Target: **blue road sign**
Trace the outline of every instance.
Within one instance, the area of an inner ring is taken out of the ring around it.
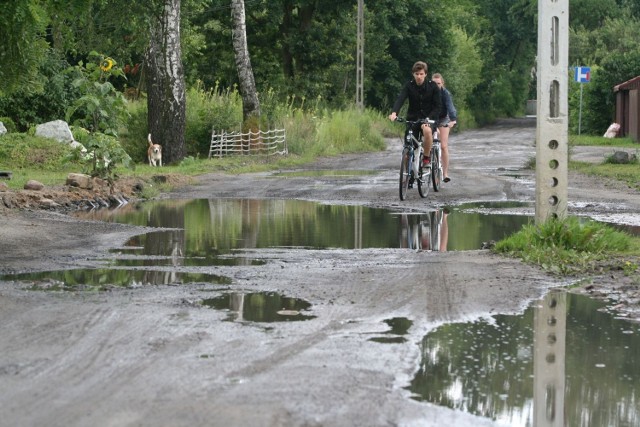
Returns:
[[[590,81],[590,67],[575,67],[575,81],[581,83],[586,83]]]

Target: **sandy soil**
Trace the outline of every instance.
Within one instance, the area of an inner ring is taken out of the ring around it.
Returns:
[[[0,412],[3,425],[94,426],[330,426],[488,426],[497,424],[487,419],[415,401],[404,388],[414,375],[420,356],[419,343],[426,333],[442,323],[464,321],[499,313],[517,313],[550,289],[580,280],[578,291],[617,297],[618,310],[631,318],[638,317],[638,276],[606,269],[584,278],[557,278],[529,265],[484,251],[432,252],[395,249],[327,250],[256,250],[255,256],[267,260],[264,266],[198,267],[196,271],[231,276],[232,286],[212,286],[205,283],[112,290],[106,293],[29,291],[29,283],[0,278]],[[535,120],[508,120],[490,128],[458,133],[451,140],[452,182],[423,200],[414,191],[406,202],[400,202],[396,193],[400,143],[392,139],[384,152],[324,159],[303,169],[374,170],[376,174],[343,176],[297,176],[273,173],[236,175],[210,174],[160,197],[167,198],[291,198],[421,212],[435,207],[484,200],[535,200],[533,173],[522,167],[534,154]],[[14,201],[13,208],[0,210],[0,274],[99,266],[111,248],[119,247],[131,236],[147,232],[149,228],[78,220],[65,214],[70,208],[55,207],[31,194],[29,208]],[[229,290],[248,292],[270,290],[311,302],[314,320],[264,325],[224,321],[226,314],[202,306],[199,301]],[[638,225],[640,195],[617,183],[570,176],[570,213]],[[389,329],[383,320],[402,316],[414,322],[403,343],[382,345],[368,339]],[[47,198],[63,197],[64,188],[48,191]],[[0,192],[2,199],[23,197]]]

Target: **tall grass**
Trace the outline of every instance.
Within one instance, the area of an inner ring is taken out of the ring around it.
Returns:
[[[385,145],[381,132],[375,126],[376,121],[382,121],[381,115],[370,110],[361,111],[353,109],[339,111],[327,112],[318,123],[316,136],[310,148],[312,155],[334,155],[342,153],[355,153],[383,149]]]
[[[590,220],[581,220],[575,217],[570,217],[563,220],[553,219],[538,225],[532,224],[526,226],[518,232],[498,242],[494,247],[495,251],[523,259],[526,262],[536,264],[546,269],[557,273],[568,274],[588,270],[593,263],[607,257],[624,254],[633,254],[637,256],[640,252],[640,240],[604,224]]]
[[[217,86],[209,90],[204,89],[200,84],[188,90],[187,95],[185,142],[188,156],[207,158],[212,131],[219,133],[223,131],[240,131],[242,122],[242,99],[236,88],[222,89]]]

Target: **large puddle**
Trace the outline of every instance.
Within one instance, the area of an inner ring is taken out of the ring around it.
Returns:
[[[81,217],[106,221],[174,229],[151,233],[134,239],[126,245],[138,248],[138,253],[164,256],[181,253],[187,263],[201,264],[230,263],[225,255],[243,249],[284,247],[321,249],[334,248],[352,249],[371,248],[406,248],[441,251],[448,250],[454,251],[480,249],[483,242],[500,239],[518,230],[530,221],[530,217],[516,214],[495,214],[463,208],[441,209],[423,213],[399,213],[388,210],[355,206],[328,205],[298,200],[196,199],[192,200],[165,200],[132,205],[115,210],[104,210],[82,213]],[[243,258],[242,263],[253,262]]]
[[[487,321],[444,325],[427,335],[421,343],[422,357],[420,367],[409,388],[416,399],[461,410],[496,420],[511,426],[592,426],[627,427],[640,425],[640,365],[636,356],[640,353],[640,325],[616,318],[614,314],[604,311],[604,304],[584,296],[553,292],[520,315],[498,315]]]
[[[420,366],[409,388],[415,399],[469,412],[515,426],[640,426],[640,364],[635,359],[640,352],[640,326],[617,318],[603,309],[603,304],[583,296],[554,292],[518,316],[500,315],[484,321],[444,325],[426,336],[421,343],[422,357]],[[521,212],[528,206],[521,203],[482,203],[415,213],[402,213],[358,206],[341,206],[294,200],[197,199],[193,200],[166,200],[127,205],[119,209],[87,212],[78,215],[83,218],[153,227],[159,230],[132,238],[109,259],[107,268],[81,269],[7,276],[2,280],[31,280],[35,290],[99,290],[112,286],[130,287],[191,282],[224,285],[231,283],[229,277],[175,272],[175,266],[260,265],[266,262],[253,255],[260,248],[330,249],[399,248],[433,251],[456,251],[480,249],[484,243],[510,235],[532,220]],[[276,322],[312,319],[309,302],[267,292],[245,293],[226,290],[221,295],[202,300],[202,305],[227,312],[229,321]],[[413,321],[401,317],[384,320],[389,328],[387,332],[370,336],[369,340],[386,345],[402,344]]]
[[[107,268],[95,269],[77,269],[4,276],[5,280],[34,281],[34,289],[59,290],[100,290],[113,286],[129,287],[197,282],[221,284],[230,283],[230,278],[208,275],[198,275],[174,272],[174,267],[231,266],[237,265],[252,266],[264,265],[265,261],[257,258],[251,249],[272,248],[326,249],[401,248],[432,251],[463,250],[480,249],[486,241],[497,240],[518,230],[531,219],[521,214],[489,214],[483,205],[440,209],[422,213],[399,213],[388,210],[355,206],[328,205],[299,200],[201,199],[166,200],[127,205],[115,210],[98,210],[76,214],[81,218],[153,227],[159,230],[131,238],[123,247],[113,251],[113,258],[106,260]]]

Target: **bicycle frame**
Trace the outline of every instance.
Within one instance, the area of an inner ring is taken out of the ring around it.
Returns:
[[[424,151],[422,137],[421,133],[417,138],[413,131],[413,126],[417,124],[424,124],[425,120],[414,121],[410,121],[397,117],[397,121],[406,123],[407,128],[403,140],[403,147],[400,170],[399,192],[400,196],[400,200],[405,200],[408,188],[412,188],[412,183],[417,182],[418,192],[422,198],[427,196],[429,189],[429,179],[430,169],[423,169],[422,164],[422,160]],[[427,180],[423,179],[426,172]]]
[[[408,125],[407,136],[406,134],[404,145],[410,148],[411,161],[412,169],[414,176],[418,176],[420,172],[419,170],[420,166],[420,160],[424,150],[423,145],[423,140],[421,136],[419,140],[414,136],[413,131],[410,125]],[[418,151],[416,156],[416,150]]]

